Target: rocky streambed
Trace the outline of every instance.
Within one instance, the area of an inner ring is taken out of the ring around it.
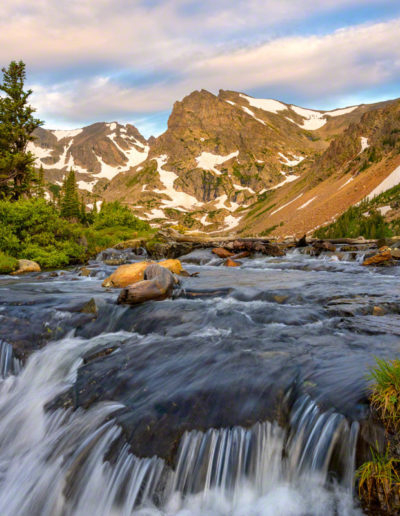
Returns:
[[[238,267],[225,267],[225,259],[200,245],[180,258],[188,276],[181,277],[170,298],[132,306],[116,304],[120,289],[104,288],[101,283],[117,269],[116,263],[142,261],[143,257],[130,250],[109,251],[83,268],[0,278],[1,369],[4,379],[0,385],[0,515],[129,515],[296,515],[363,514],[354,495],[354,472],[376,439],[382,439],[382,429],[369,418],[366,375],[376,356],[393,359],[400,352],[400,267],[362,267],[366,253],[378,254],[378,248],[371,250],[364,244],[335,243],[335,249],[287,248],[284,256],[270,256],[260,249],[240,258]]]

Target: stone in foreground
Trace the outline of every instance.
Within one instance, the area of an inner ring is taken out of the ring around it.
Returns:
[[[119,295],[117,303],[120,304],[138,304],[146,301],[155,300],[163,300],[171,296],[175,282],[175,279],[172,273],[167,269],[157,264],[151,264],[147,266],[144,275],[144,280],[124,288]]]
[[[137,263],[123,265],[119,267],[107,278],[103,281],[102,286],[104,287],[123,288],[143,280],[145,271],[153,262],[145,261]],[[183,270],[180,260],[175,259],[161,261],[158,265],[176,274],[180,274]]]
[[[40,266],[37,262],[29,260],[24,259],[20,259],[19,261],[18,259],[18,269],[12,273],[10,274],[15,275],[17,275],[32,272],[40,272],[41,270]]]
[[[379,251],[379,253],[364,260],[364,261],[362,265],[365,266],[373,266],[387,264],[391,264],[392,257],[390,249],[387,247],[382,247]]]

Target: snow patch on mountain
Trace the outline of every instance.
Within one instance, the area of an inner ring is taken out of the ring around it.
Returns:
[[[37,166],[39,166],[38,159],[39,161],[43,158],[50,157],[52,153],[51,149],[44,148],[40,146],[35,144],[35,142],[29,142],[27,146],[27,151],[31,152],[36,158],[36,162]]]
[[[228,199],[227,195],[223,194],[215,199],[215,208],[218,209],[226,209],[230,211],[235,211],[240,206],[239,204],[232,201],[230,201],[231,206],[229,207],[228,208],[225,204]]]
[[[397,186],[400,182],[400,165],[370,193],[367,197],[368,201],[372,199],[376,196],[395,186]]]
[[[359,106],[355,105],[357,106],[353,106],[345,108],[337,109],[330,111],[324,113],[325,116],[330,116],[334,117],[339,116],[350,113],[359,107]]]
[[[222,156],[216,155],[208,152],[204,152],[199,156],[195,158],[197,163],[198,167],[204,170],[212,171],[218,175],[221,175],[221,171],[217,170],[215,167],[222,164],[227,161],[239,155],[239,151],[236,151],[228,155]]]
[[[163,168],[168,160],[168,155],[163,155],[155,159],[157,163],[157,170],[160,176],[160,180],[163,184],[165,188],[163,190],[157,189],[152,190],[156,193],[167,195],[172,200],[161,200],[163,207],[174,208],[176,209],[180,207],[184,209],[184,210],[203,205],[203,203],[197,200],[197,198],[187,193],[175,190],[174,183],[179,176],[173,172],[167,171]]]
[[[264,125],[266,125],[266,123],[262,120],[256,117],[256,116],[251,110],[246,107],[242,106],[243,111],[244,111],[251,116],[257,121]]]
[[[233,183],[233,187],[237,190],[241,191],[246,190],[248,190],[250,193],[255,194],[255,192],[252,188],[248,187],[244,187],[240,185],[234,184]]]
[[[127,163],[118,172],[126,172],[131,168],[136,166],[146,160],[149,152],[149,146],[146,146],[134,139],[133,140],[134,145],[131,146],[130,149],[124,149],[120,146],[116,140],[117,134],[114,132],[110,134],[109,133],[108,137],[122,154],[127,158]],[[143,151],[140,151],[134,146],[137,145],[143,149]]]
[[[52,130],[50,131],[57,139],[59,141],[65,138],[72,138],[80,134],[83,130],[81,127],[80,129],[68,130]]]
[[[279,161],[283,164],[287,166],[292,167],[296,166],[302,162],[305,158],[302,156],[297,156],[293,154],[291,154],[292,158],[295,158],[291,160],[285,156],[285,155],[280,152],[279,151],[278,155],[286,161]]]
[[[288,109],[286,105],[282,103],[272,99],[259,99],[253,98],[243,94],[240,94],[240,97],[244,98],[252,106],[275,114],[280,111]]]
[[[344,184],[339,187],[339,191],[340,190],[346,186],[348,184],[354,180],[353,176],[352,178],[351,176]]]
[[[278,208],[272,212],[271,211],[271,216],[280,211],[291,204],[297,200],[301,197],[303,196],[303,192],[296,197],[290,201],[283,205]]]
[[[316,196],[312,198],[306,202],[298,208],[297,209],[297,210],[301,210],[305,208],[314,201],[317,197],[318,196]]]
[[[324,118],[324,114],[318,111],[308,109],[299,107],[294,105],[290,105],[291,109],[296,113],[301,116],[304,120],[303,124],[295,124],[303,129],[308,130],[315,130],[320,128],[325,125],[328,121]]]
[[[370,147],[370,146],[368,142],[368,138],[362,136],[360,137],[361,143],[361,149],[359,153],[360,154],[365,150]]]

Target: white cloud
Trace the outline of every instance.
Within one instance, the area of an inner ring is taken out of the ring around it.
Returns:
[[[0,63],[6,64],[12,59],[22,58],[37,79],[33,101],[41,117],[74,121],[113,119],[122,112],[136,115],[170,109],[174,101],[196,89],[205,88],[217,93],[219,88],[246,91],[263,89],[268,97],[268,89],[284,90],[307,97],[330,95],[348,95],[358,89],[376,86],[400,78],[400,47],[398,43],[400,20],[352,27],[323,35],[272,37],[279,24],[306,20],[309,16],[336,9],[364,5],[366,0],[327,0],[323,2],[290,0],[227,0],[213,1],[165,0],[149,3],[138,0],[73,0],[56,2],[49,0],[3,0],[0,4]],[[389,2],[367,0],[368,4],[380,6]],[[46,84],[39,79],[46,74]]]

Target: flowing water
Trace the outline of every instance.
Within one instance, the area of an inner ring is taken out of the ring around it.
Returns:
[[[113,269],[100,262],[92,262],[93,277],[82,277],[72,270],[56,276],[47,273],[20,278],[0,277],[0,512],[1,516],[171,515],[250,516],[351,515],[363,514],[354,498],[354,475],[363,422],[366,417],[367,370],[377,356],[394,358],[400,351],[399,299],[400,272],[397,268],[369,270],[355,262],[338,261],[335,257],[311,258],[295,251],[280,259],[262,257],[244,260],[242,268],[227,269],[207,251],[197,251],[182,259],[190,272],[200,272],[199,278],[185,278],[174,299],[129,308],[115,305],[118,291],[104,291],[100,282]],[[98,313],[81,309],[94,298]],[[374,306],[383,307],[385,316],[372,316]]]

